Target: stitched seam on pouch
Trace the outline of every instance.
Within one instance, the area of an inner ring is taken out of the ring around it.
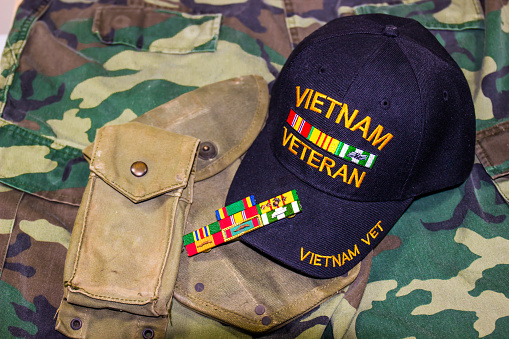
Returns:
[[[203,300],[191,295],[186,293],[186,296],[194,300],[204,306],[210,306],[215,310],[221,313],[227,314],[238,318],[248,322],[255,325],[260,326],[259,322],[258,321],[254,321],[251,319],[239,314],[225,309],[221,307],[211,303],[204,301]]]
[[[72,280],[75,278],[79,260],[81,255],[81,251],[85,230],[87,225],[88,217],[89,213],[88,213],[91,200],[92,200],[92,194],[94,190],[96,178],[93,178],[92,175],[89,178],[89,180],[93,180],[91,184],[91,185],[84,210],[83,225],[78,244],[77,253],[74,265],[73,272],[70,279],[69,278],[68,285],[69,283],[72,287]]]
[[[167,226],[173,225],[173,227],[169,227],[170,230],[167,236],[166,246],[166,250],[162,257],[163,263],[162,263],[158,278],[157,283],[154,290],[153,295],[156,296],[157,300],[159,299],[159,291],[162,284],[162,278],[164,274],[168,259],[169,254],[171,247],[174,230],[177,215],[176,214],[177,209],[178,211],[178,206],[180,199],[176,199],[175,203],[173,205],[173,210],[170,214],[173,216],[172,220],[167,221],[171,224]],[[153,310],[155,314],[159,313]]]
[[[319,286],[313,289],[304,296],[303,298],[308,298],[306,297],[312,294],[316,291],[320,291],[324,290],[331,285],[336,282],[334,278],[334,281],[332,281],[325,285]],[[275,312],[274,311],[273,315],[277,315],[289,308],[290,308],[297,304],[301,302],[299,299],[291,304],[288,304],[288,305],[281,308]],[[331,296],[329,295],[326,296],[321,298],[315,303],[310,307],[313,307],[319,304],[324,300],[329,298]],[[342,278],[345,279],[347,278]]]
[[[488,156],[488,152],[486,152],[486,150],[478,140],[476,140],[476,153],[479,159],[482,164],[485,164],[485,166],[492,167],[493,165]]]
[[[184,294],[189,298],[194,300],[204,306],[211,306],[217,311],[221,313],[233,315],[255,325],[259,326],[258,321],[254,321],[244,316],[226,309],[222,308],[222,307],[203,300],[186,292]],[[275,317],[275,319],[272,319],[274,324],[280,324],[284,322],[284,321],[277,317],[278,315],[297,304],[302,303],[301,300],[297,300],[292,303],[277,310],[271,313],[268,313],[269,316]],[[309,292],[305,294],[303,298],[305,298],[310,295],[317,291],[320,291],[325,289],[336,282],[332,281],[325,285],[316,287]],[[331,297],[331,295],[328,295],[321,298],[310,306],[306,306],[306,310],[308,310],[323,302],[323,300],[327,299]],[[301,311],[298,315],[302,314]]]
[[[122,301],[134,303],[143,305],[148,304],[152,302],[158,298],[150,298],[145,300],[133,299],[119,298],[107,296],[91,293],[81,288],[77,288],[79,289],[73,289],[69,292],[73,293],[77,293],[75,292],[81,293],[94,298],[105,301]]]

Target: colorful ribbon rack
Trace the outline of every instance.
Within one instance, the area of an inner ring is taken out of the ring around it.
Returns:
[[[183,239],[189,257],[198,253],[207,251],[218,245],[232,240],[244,234],[284,218],[292,216],[301,211],[300,201],[295,190],[292,190],[256,205],[254,196],[251,196],[220,209],[216,211],[216,215],[217,221],[185,235]]]

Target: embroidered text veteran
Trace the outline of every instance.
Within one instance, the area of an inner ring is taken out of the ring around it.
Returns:
[[[300,107],[305,100],[304,108],[322,114],[322,109],[316,106],[324,106],[325,102],[320,99],[328,100],[330,104],[325,116],[329,120],[334,112],[336,115],[335,123],[339,124],[344,119],[344,126],[352,131],[358,130],[362,132],[362,137],[381,150],[394,136],[390,133],[383,134],[383,125],[378,125],[369,135],[371,117],[367,116],[354,124],[355,119],[360,111],[355,109],[350,115],[347,103],[342,103],[319,92],[307,87],[301,95],[300,86],[296,86],[296,107]],[[284,128],[283,145],[292,153],[296,155],[310,166],[322,171],[326,168],[326,173],[333,178],[342,177],[344,183],[350,184],[354,183],[357,188],[361,185],[366,172],[361,173],[355,168],[349,172],[348,166],[345,164],[335,170],[336,161],[312,149],[285,127]],[[347,145],[319,131],[307,137],[312,143],[337,156],[368,168],[372,167],[377,156],[369,153],[352,146]],[[302,128],[306,129],[309,124],[291,110],[287,122],[298,132],[303,135]],[[348,148],[348,154],[345,153]]]

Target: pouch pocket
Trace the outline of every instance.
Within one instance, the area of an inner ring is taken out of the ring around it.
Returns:
[[[98,132],[90,161],[91,174],[74,226],[64,272],[64,299],[69,303],[86,307],[115,309],[141,315],[152,316],[167,316],[178,268],[178,259],[182,247],[181,233],[191,200],[196,156],[199,139],[176,134],[135,122],[122,125],[103,127]]]
[[[176,54],[183,54],[195,52],[206,52],[215,51],[219,34],[221,19],[221,14],[203,15],[193,15],[171,11],[141,7],[123,6],[106,6],[97,8],[94,19],[92,30],[104,44],[120,44],[130,46],[142,51],[157,52]]]

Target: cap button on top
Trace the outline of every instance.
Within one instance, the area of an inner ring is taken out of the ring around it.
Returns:
[[[134,176],[138,177],[142,177],[143,176],[147,173],[148,169],[147,165],[143,162],[139,161],[135,161],[131,166],[131,172]]]
[[[383,34],[390,37],[397,37],[399,33],[398,29],[396,26],[392,25],[386,25],[384,29]]]

